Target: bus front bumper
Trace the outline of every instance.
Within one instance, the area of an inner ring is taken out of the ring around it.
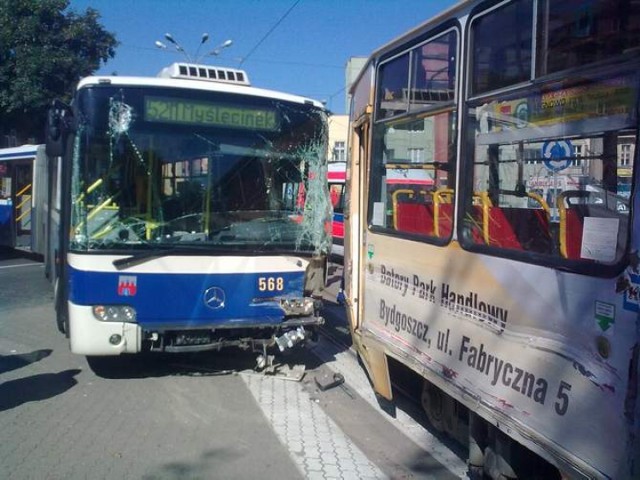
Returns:
[[[69,315],[70,343],[71,351],[76,354],[101,356],[110,355],[118,355],[126,353],[136,353],[141,351],[142,343],[142,329],[138,324],[126,322],[107,322],[96,319],[93,314],[91,306],[80,306],[69,302]]]
[[[70,303],[69,307],[71,352],[78,354],[92,356],[110,356],[151,351],[181,352],[211,350],[218,350],[228,347],[235,347],[260,351],[273,347],[283,351],[309,339],[315,339],[317,335],[316,329],[324,323],[324,318],[315,314],[290,318],[280,323],[224,324],[191,326],[171,324],[157,325],[153,327],[140,325],[132,322],[112,321],[102,321],[95,318],[91,307],[74,305]]]

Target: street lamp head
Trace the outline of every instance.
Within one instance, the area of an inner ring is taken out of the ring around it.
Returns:
[[[220,54],[221,50],[232,45],[232,40],[228,39],[219,45],[214,49],[208,53],[198,57],[198,54],[201,46],[209,40],[209,34],[203,32],[200,43],[193,58],[194,58],[196,62],[203,57],[211,55],[216,56]],[[173,45],[175,50],[184,54],[190,63],[193,59],[170,33],[165,33],[164,35],[165,39]],[[155,46],[161,49],[167,49],[167,45],[160,41],[156,41]]]
[[[232,45],[232,40],[228,39],[207,54],[204,56],[216,56],[220,54],[222,49],[226,48]]]

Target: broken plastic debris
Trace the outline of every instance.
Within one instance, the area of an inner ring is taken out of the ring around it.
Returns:
[[[342,374],[338,373],[333,373],[332,375],[326,373],[315,376],[315,380],[316,384],[321,391],[324,391],[328,389],[333,388],[340,385],[344,382],[344,378]]]

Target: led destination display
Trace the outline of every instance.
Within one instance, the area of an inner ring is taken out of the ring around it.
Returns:
[[[247,108],[240,106],[234,106],[172,98],[152,97],[145,97],[145,121],[155,122],[225,127],[230,128],[272,131],[278,131],[279,124],[276,111],[267,109]]]

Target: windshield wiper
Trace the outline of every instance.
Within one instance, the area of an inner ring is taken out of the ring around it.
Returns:
[[[160,249],[148,250],[136,253],[128,257],[115,260],[111,263],[119,270],[124,269],[143,263],[152,259],[158,258],[169,255],[175,250],[173,249]]]
[[[119,270],[124,269],[144,263],[150,260],[171,255],[177,252],[200,252],[206,249],[210,249],[211,245],[180,245],[176,244],[171,246],[170,248],[166,248],[147,250],[135,253],[128,257],[115,260],[111,263]]]

